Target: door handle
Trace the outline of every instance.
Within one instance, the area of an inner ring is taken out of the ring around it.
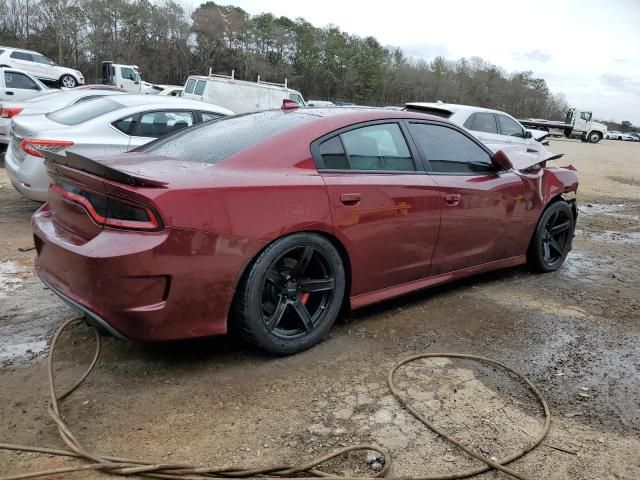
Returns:
[[[6,94],[9,95],[14,95],[14,92],[12,91],[6,91]]]
[[[349,206],[355,206],[359,204],[361,200],[361,195],[358,193],[345,193],[340,195],[340,200],[344,205]]]
[[[454,206],[458,204],[461,198],[461,194],[446,194],[445,196],[445,200],[446,204],[450,206]]]

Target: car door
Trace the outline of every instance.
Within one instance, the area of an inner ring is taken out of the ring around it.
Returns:
[[[26,52],[18,51],[13,51],[10,55],[11,62],[11,66],[18,69],[25,71],[37,77],[39,74],[36,68],[36,63],[33,62],[33,58],[31,54]]]
[[[525,134],[525,129],[517,122],[513,119],[503,114],[496,114],[500,133],[504,138],[505,143],[509,143],[523,145],[528,145],[532,143],[532,139],[529,135],[528,139]]]
[[[120,67],[120,88],[132,93],[139,93],[141,90],[140,79],[138,75],[134,69],[130,67],[125,67]]]
[[[52,80],[58,80],[57,76],[56,65],[52,60],[42,55],[38,54],[33,54],[32,56],[34,63],[34,67],[37,71],[37,77]]]
[[[176,131],[192,126],[195,122],[195,117],[194,112],[181,110],[160,110],[139,114],[134,124],[129,142],[129,150],[145,144],[155,139]]]
[[[415,149],[406,139],[407,132],[400,122],[392,121],[362,124],[335,132],[314,142],[312,149],[318,169],[326,184],[332,213],[335,233],[349,251],[352,276],[352,304],[359,304],[353,297],[427,277],[438,234],[441,207],[437,185],[432,177],[426,175]]]
[[[439,186],[442,217],[439,237],[432,263],[430,275],[438,275],[498,260],[519,256],[525,253],[529,239],[530,227],[525,218],[526,205],[524,197],[524,182],[513,172],[498,172],[491,164],[491,153],[466,133],[450,125],[439,124],[434,122],[408,121],[408,128],[425,163],[430,176]]]
[[[30,98],[40,94],[42,91],[41,87],[31,78],[23,73],[5,69],[3,74],[4,78],[4,90],[2,93],[2,98],[9,100],[21,100]]]
[[[465,121],[463,125],[477,138],[482,142],[486,144],[496,144],[505,143],[504,138],[499,133],[497,124],[494,113],[489,112],[473,112]]]

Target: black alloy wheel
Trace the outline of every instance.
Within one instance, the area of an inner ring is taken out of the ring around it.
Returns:
[[[549,272],[557,270],[563,263],[570,251],[575,228],[575,221],[572,209],[566,201],[556,201],[546,209],[540,219],[528,251],[528,262],[536,271]]]
[[[309,348],[325,336],[335,321],[341,309],[345,287],[345,276],[341,258],[334,246],[325,238],[315,234],[303,233],[283,237],[272,244],[259,256],[251,267],[239,292],[238,303],[238,318],[243,336],[252,343],[272,353],[281,354],[290,354]]]

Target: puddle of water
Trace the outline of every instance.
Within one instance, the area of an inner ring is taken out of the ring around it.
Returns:
[[[3,345],[3,347],[0,351],[0,362],[33,356],[34,356],[46,350],[47,344],[46,340],[35,341],[17,344]]]
[[[580,205],[580,212],[589,215],[605,215],[613,217],[634,220],[640,220],[640,215],[630,212],[629,206],[625,204],[606,204],[590,203],[586,204]]]
[[[623,232],[608,230],[597,232],[590,232],[582,230],[576,230],[576,234],[594,241],[600,242],[622,244],[631,244],[636,245],[640,244],[640,232]]]
[[[6,298],[8,294],[14,292],[22,287],[24,282],[24,277],[30,275],[30,269],[18,262],[11,260],[8,261],[0,262],[0,299]]]

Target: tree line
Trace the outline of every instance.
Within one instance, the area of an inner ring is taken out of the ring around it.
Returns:
[[[410,101],[441,101],[468,104],[504,110],[517,117],[564,118],[568,106],[563,94],[552,95],[544,79],[535,77],[531,71],[508,72],[477,57],[452,61],[439,57],[430,61],[407,58],[401,49],[382,45],[372,36],[362,37],[345,32],[334,26],[317,27],[302,18],[292,19],[267,13],[252,15],[240,8],[207,1],[190,13],[174,0],[151,2],[147,0],[0,0],[0,45],[28,48],[41,52],[60,64],[81,70],[89,83],[100,82],[101,62],[107,60],[139,66],[145,80],[163,84],[183,84],[189,74],[228,73],[235,69],[236,78],[280,82],[287,78],[290,86],[301,91],[306,98],[346,101],[375,106],[401,105]]]

